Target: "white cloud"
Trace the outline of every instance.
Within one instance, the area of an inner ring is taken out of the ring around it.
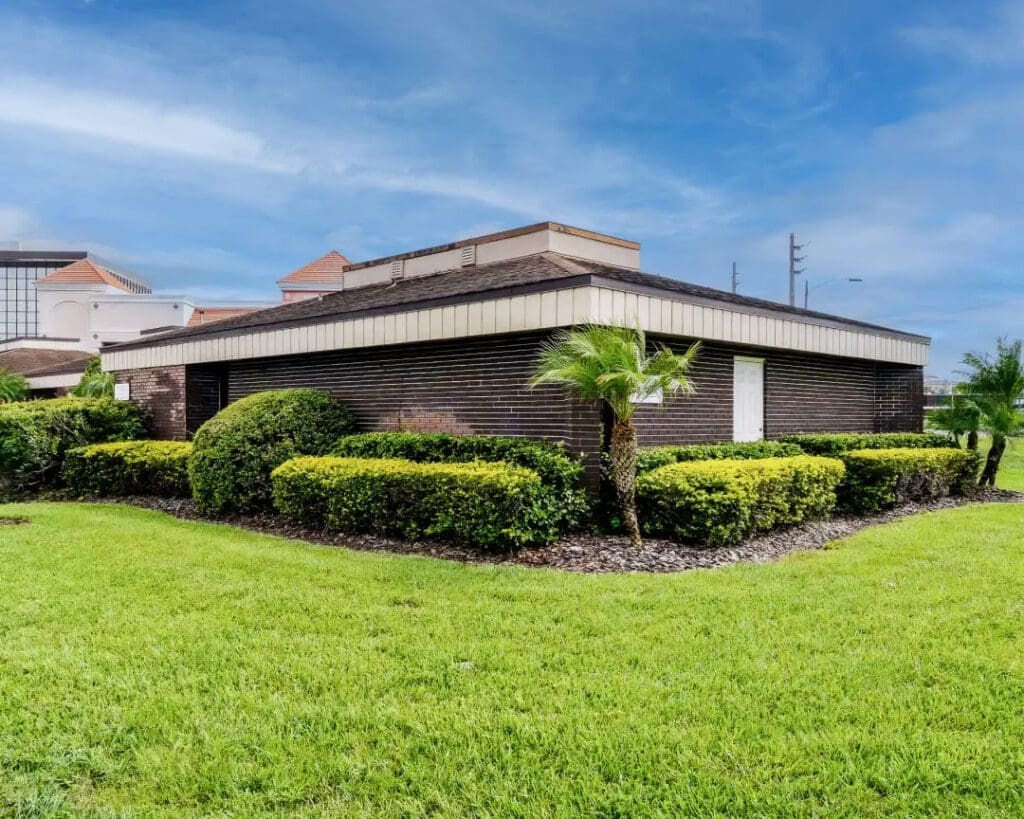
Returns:
[[[191,158],[239,165],[271,172],[297,172],[302,165],[292,158],[274,154],[258,134],[227,124],[210,112],[41,82],[28,78],[0,80],[0,122],[55,131],[76,137],[103,140],[145,150]]]

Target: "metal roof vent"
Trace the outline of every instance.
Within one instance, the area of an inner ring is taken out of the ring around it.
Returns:
[[[391,276],[392,280],[397,280],[404,277],[404,259],[393,260],[391,266]]]
[[[472,266],[476,264],[476,245],[469,245],[461,248],[460,251],[460,267]]]

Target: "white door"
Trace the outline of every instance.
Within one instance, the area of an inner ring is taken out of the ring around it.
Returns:
[[[736,357],[734,361],[734,396],[733,419],[733,441],[758,441],[763,439],[764,394],[764,364],[763,359]]]

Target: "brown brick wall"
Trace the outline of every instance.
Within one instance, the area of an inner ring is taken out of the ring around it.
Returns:
[[[697,390],[693,396],[670,399],[665,405],[640,407],[637,416],[638,435],[641,446],[726,441],[732,439],[733,359],[737,354],[765,358],[765,391],[764,434],[767,439],[800,432],[920,431],[923,408],[923,372],[921,367],[879,364],[869,361],[704,343],[691,375]],[[682,352],[689,343],[670,339],[656,339]]]
[[[184,440],[186,435],[185,386],[185,366],[165,367],[122,371],[115,374],[117,382],[130,384],[130,399],[147,411],[151,417],[152,431],[156,438],[174,440]]]
[[[435,342],[313,354],[231,363],[227,373],[227,393],[230,401],[261,390],[284,387],[314,387],[328,390],[355,412],[363,429],[449,432],[457,434],[497,434],[565,441],[573,450],[588,453],[588,468],[594,476],[601,444],[601,419],[599,407],[570,399],[563,388],[547,385],[533,390],[527,389],[545,333],[531,333],[447,342]]]
[[[545,336],[542,332],[479,339],[427,343],[234,362],[223,366],[189,366],[187,400],[184,396],[185,369],[181,367],[131,372],[132,396],[152,412],[159,436],[181,438],[193,430],[215,410],[219,395],[231,401],[260,390],[287,387],[315,387],[327,390],[354,409],[364,429],[434,431],[515,435],[565,441],[573,450],[591,453],[588,463],[593,476],[603,435],[600,407],[570,399],[560,387],[525,388]],[[706,343],[692,373],[698,391],[693,396],[671,399],[663,406],[641,406],[636,419],[641,446],[730,440],[732,436],[732,368],[734,355],[757,355],[765,357],[765,436],[771,438],[791,432],[920,430],[923,403],[922,368]],[[666,339],[680,350],[688,343]]]
[[[891,364],[877,364],[877,370],[875,400],[876,412],[876,429],[881,432],[891,432],[908,431],[919,432],[923,430],[924,410],[923,368]]]

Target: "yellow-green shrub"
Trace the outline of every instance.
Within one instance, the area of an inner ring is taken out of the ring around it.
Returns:
[[[489,548],[506,549],[553,540],[557,534],[557,515],[538,475],[531,470],[498,462],[447,463],[418,463],[406,460],[323,457],[299,457],[286,462],[272,472],[274,507],[283,515],[307,525],[333,531],[362,532],[413,539],[428,538],[448,539]]]
[[[894,449],[867,449],[847,452],[840,455],[846,466],[846,476],[839,489],[839,504],[844,510],[861,513],[866,513],[915,501],[924,501],[950,495],[964,494],[974,488],[978,467],[977,453],[953,448],[915,449]]]
[[[146,415],[135,404],[104,398],[67,398],[28,401],[0,405],[0,499],[25,495],[39,489],[54,485],[59,477],[65,454],[70,449],[94,443],[137,439],[144,435],[147,425]]]
[[[639,476],[636,484],[638,508],[641,524],[646,533],[685,541],[719,545],[735,543],[753,534],[828,516],[836,504],[836,488],[844,474],[843,462],[814,455],[750,460],[717,460],[684,462],[668,465]]]
[[[66,455],[63,468],[63,479],[69,490],[76,495],[108,496],[151,495],[174,497],[189,497],[188,462],[193,444],[184,442],[147,440],[97,444],[70,450]]]

